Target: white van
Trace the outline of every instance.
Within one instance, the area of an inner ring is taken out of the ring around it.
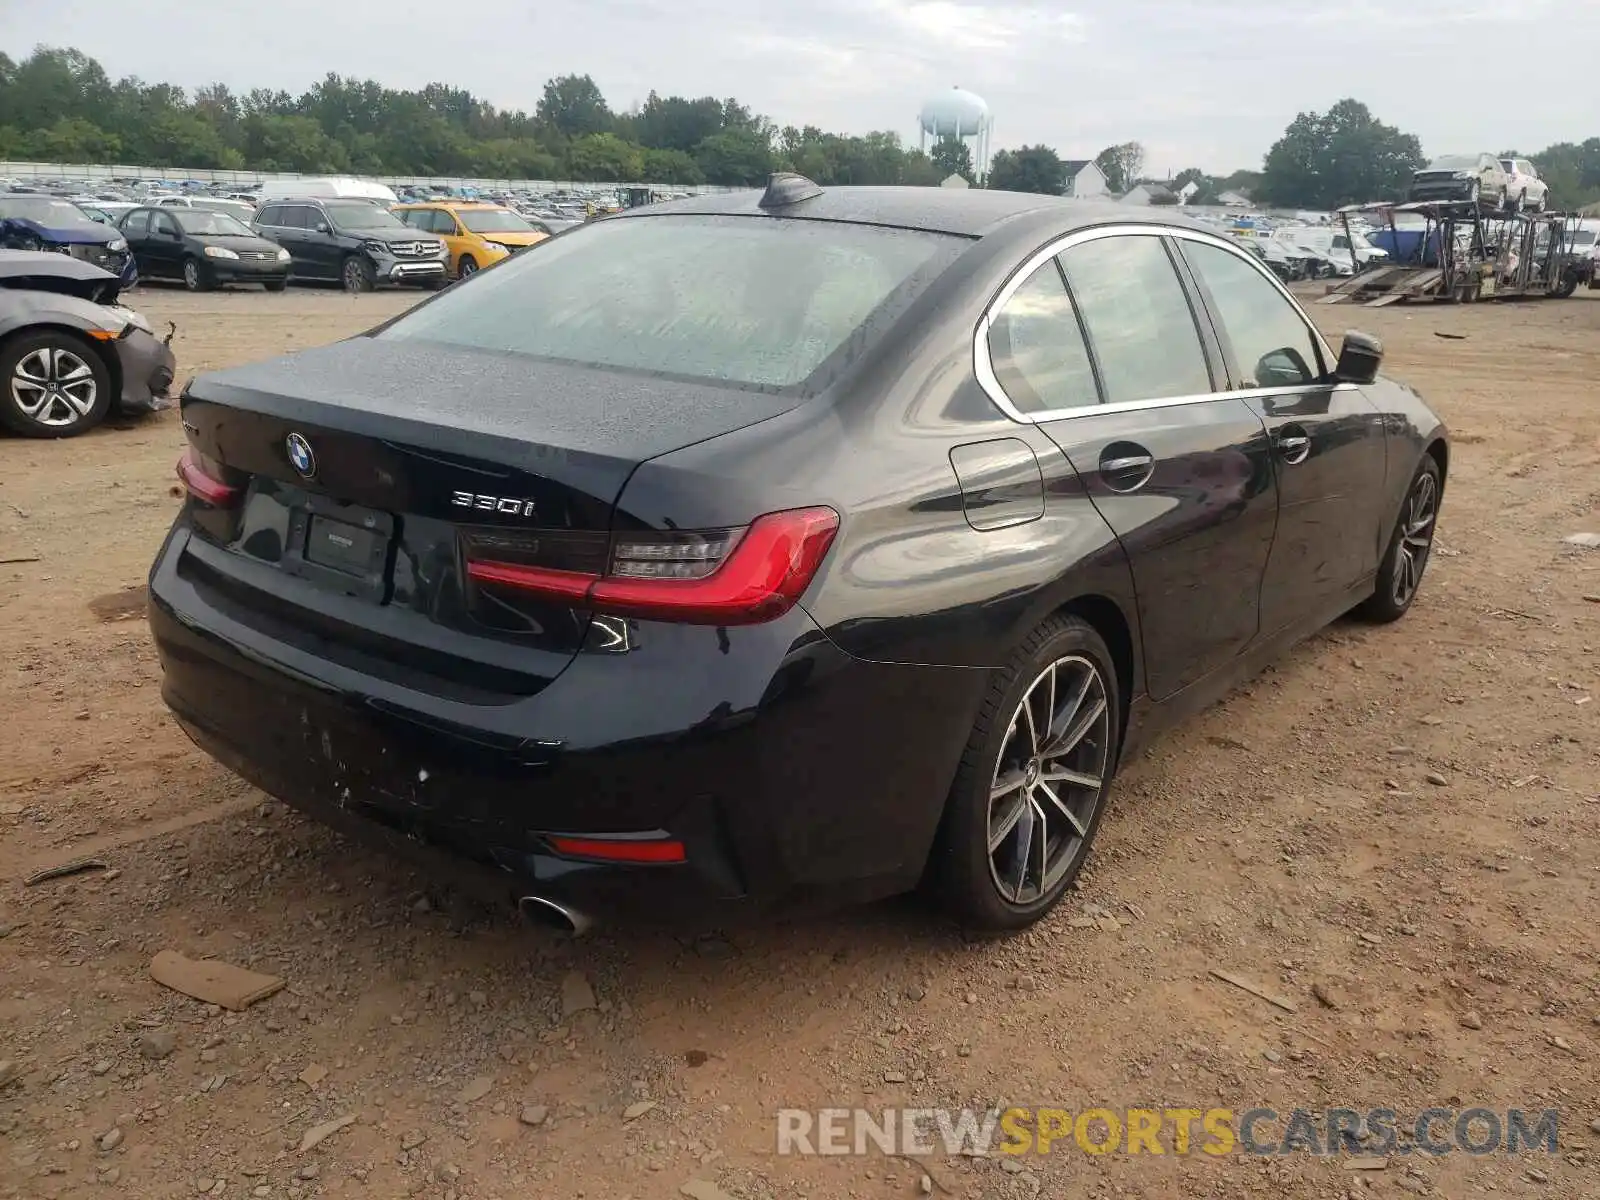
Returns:
[[[294,180],[270,180],[262,183],[258,196],[259,205],[270,201],[297,198],[338,199],[365,199],[387,206],[398,202],[393,190],[384,185],[351,177],[310,177]]]
[[[1319,226],[1281,226],[1272,232],[1274,239],[1285,244],[1301,247],[1334,264],[1340,275],[1353,274],[1358,267],[1364,268],[1374,262],[1387,258],[1387,252],[1373,245],[1358,231],[1352,230],[1350,236],[1341,231]]]

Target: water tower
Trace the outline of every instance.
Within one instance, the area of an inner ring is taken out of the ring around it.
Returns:
[[[954,87],[927,100],[918,116],[922,151],[927,152],[929,136],[935,143],[948,138],[962,140],[975,139],[973,158],[975,172],[980,181],[986,176],[993,120],[988,105],[982,98],[959,87]]]

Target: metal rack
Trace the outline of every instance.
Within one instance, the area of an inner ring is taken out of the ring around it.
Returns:
[[[1348,235],[1352,216],[1359,213],[1376,219],[1383,227],[1374,239],[1390,252],[1390,262],[1333,285],[1318,303],[1378,307],[1415,299],[1446,300],[1461,303],[1512,297],[1570,296],[1584,281],[1593,286],[1594,263],[1572,253],[1577,214],[1484,212],[1475,202],[1350,205],[1337,211]],[[1400,226],[1397,218],[1409,214],[1422,221]]]

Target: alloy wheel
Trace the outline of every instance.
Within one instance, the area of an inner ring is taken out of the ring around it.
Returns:
[[[1418,478],[1406,503],[1401,525],[1399,551],[1396,557],[1392,587],[1392,595],[1397,607],[1408,605],[1418,589],[1431,550],[1438,505],[1438,489],[1435,475],[1425,471]]]
[[[361,259],[353,256],[346,260],[342,269],[342,282],[346,292],[357,293],[366,292],[371,288],[368,272]]]
[[[1052,892],[1082,852],[1099,803],[1109,767],[1111,716],[1106,685],[1096,664],[1083,655],[1068,655],[1047,666],[1023,694],[1003,740],[991,784],[988,817],[988,855],[992,882],[1004,900],[1018,906],[1031,905]]]
[[[45,345],[25,355],[17,362],[10,384],[11,396],[19,411],[39,424],[51,428],[66,428],[75,424],[93,411],[99,388],[91,365],[74,351]]]
[[[184,282],[189,291],[197,291],[201,289],[202,280],[199,267],[196,261],[192,259],[184,261],[183,270]]]

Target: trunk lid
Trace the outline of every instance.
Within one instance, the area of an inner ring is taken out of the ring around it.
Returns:
[[[234,504],[189,506],[195,530],[182,568],[237,620],[367,673],[391,676],[430,693],[477,702],[507,701],[538,692],[560,673],[582,646],[590,624],[588,612],[468,581],[463,560],[468,552],[560,570],[602,572],[607,565],[618,497],[635,467],[647,459],[787,411],[797,400],[738,389],[646,378],[418,342],[381,342],[363,337],[279,359],[202,376],[185,393],[181,412],[190,443],[238,498]]]

